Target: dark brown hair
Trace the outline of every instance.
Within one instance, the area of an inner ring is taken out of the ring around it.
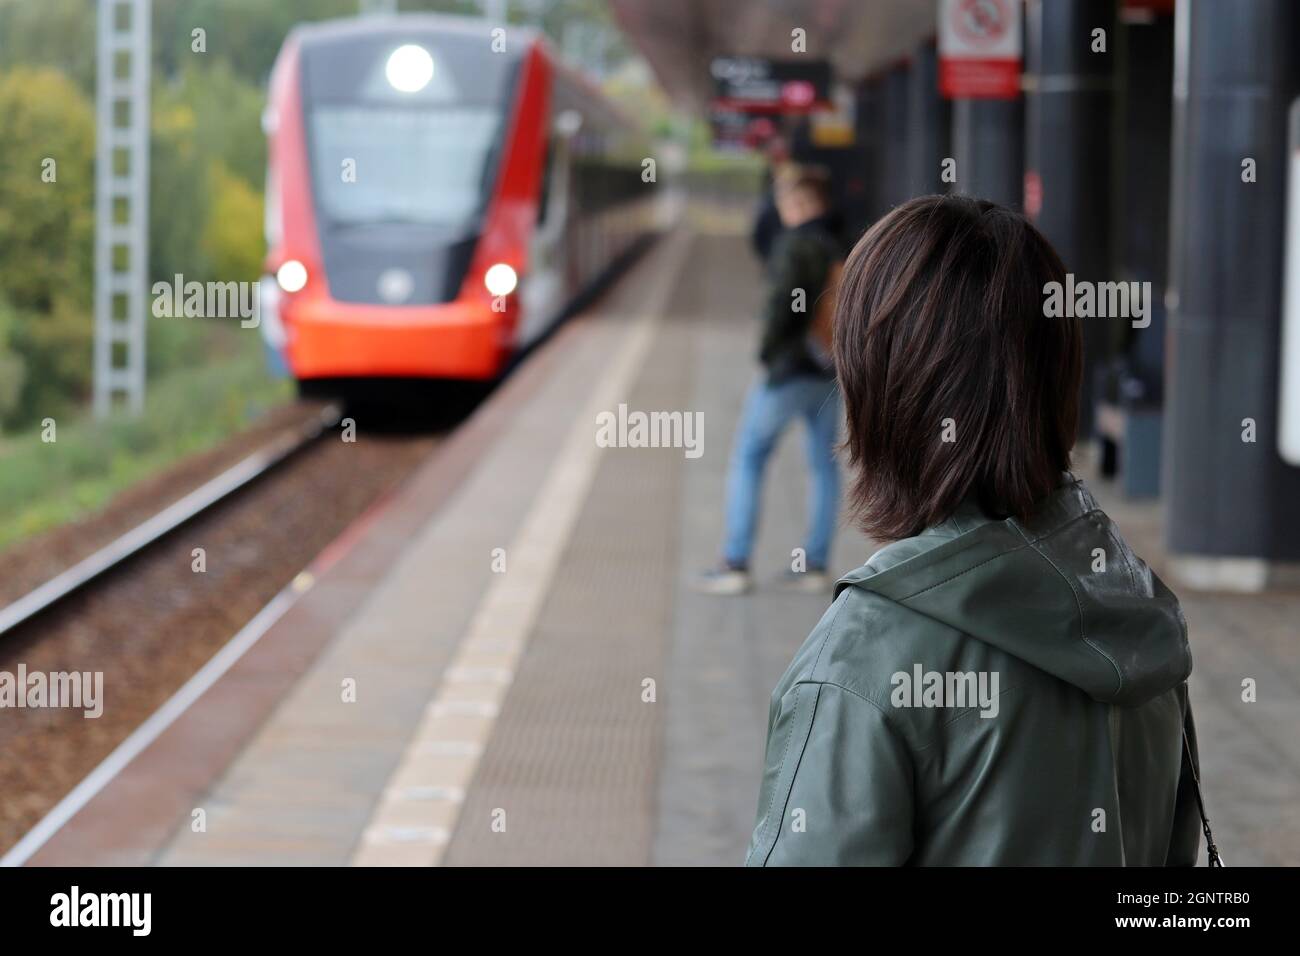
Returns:
[[[887,541],[912,536],[948,517],[971,495],[989,516],[1025,518],[1058,484],[1076,437],[1082,369],[1081,329],[1077,318],[1049,318],[1044,315],[1045,284],[1065,281],[1064,265],[1045,238],[1024,217],[993,203],[957,196],[927,196],[904,203],[879,220],[858,242],[846,261],[834,323],[834,357],[849,424],[846,445],[855,470],[850,503],[866,533]]]

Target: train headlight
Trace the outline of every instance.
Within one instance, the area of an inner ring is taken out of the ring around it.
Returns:
[[[408,44],[399,47],[392,52],[386,64],[386,76],[389,82],[396,90],[406,93],[414,93],[420,91],[431,81],[434,71],[434,62],[429,52],[419,45]]]
[[[294,293],[299,291],[305,287],[308,277],[307,268],[298,260],[288,260],[279,267],[276,273],[276,279],[279,285],[285,292]]]
[[[494,296],[504,296],[512,292],[517,286],[518,278],[514,269],[506,263],[498,263],[491,266],[485,273],[484,280],[488,292]]]

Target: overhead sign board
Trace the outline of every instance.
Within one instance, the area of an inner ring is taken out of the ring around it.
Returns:
[[[753,113],[807,113],[830,108],[832,69],[827,61],[806,59],[778,60],[749,56],[720,56],[713,59],[710,65],[715,95],[712,105],[715,109]]]
[[[939,0],[938,20],[939,84],[941,94],[947,98],[1010,99],[1019,96],[1022,48],[1021,0]]]
[[[733,111],[715,110],[710,113],[710,123],[714,148],[721,150],[745,150],[748,146],[749,126],[751,117],[746,114]]]

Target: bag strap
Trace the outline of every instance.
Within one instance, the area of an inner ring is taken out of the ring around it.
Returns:
[[[1205,811],[1197,770],[1186,731],[1184,726],[1183,733],[1184,748],[1192,778],[1197,806],[1206,839],[1207,857],[1207,866],[1212,867],[1218,867],[1223,868],[1224,864],[1213,838],[1209,819]]]

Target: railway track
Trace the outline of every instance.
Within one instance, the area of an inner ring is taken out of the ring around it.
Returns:
[[[311,415],[60,573],[0,609],[0,673],[102,673],[103,714],[87,720],[80,709],[57,708],[0,709],[0,779],[6,780],[5,797],[0,803],[0,855],[13,846],[158,711],[276,599],[338,536],[428,457],[440,440],[435,433],[370,433],[363,428],[353,443],[338,438],[339,409],[333,405],[311,410]],[[203,547],[207,567],[199,574],[192,564],[194,547]]]
[[[187,523],[203,512],[226,500],[323,436],[341,421],[342,407],[330,404],[297,428],[287,432],[154,515],[40,586],[0,609],[0,637],[29,621]]]

